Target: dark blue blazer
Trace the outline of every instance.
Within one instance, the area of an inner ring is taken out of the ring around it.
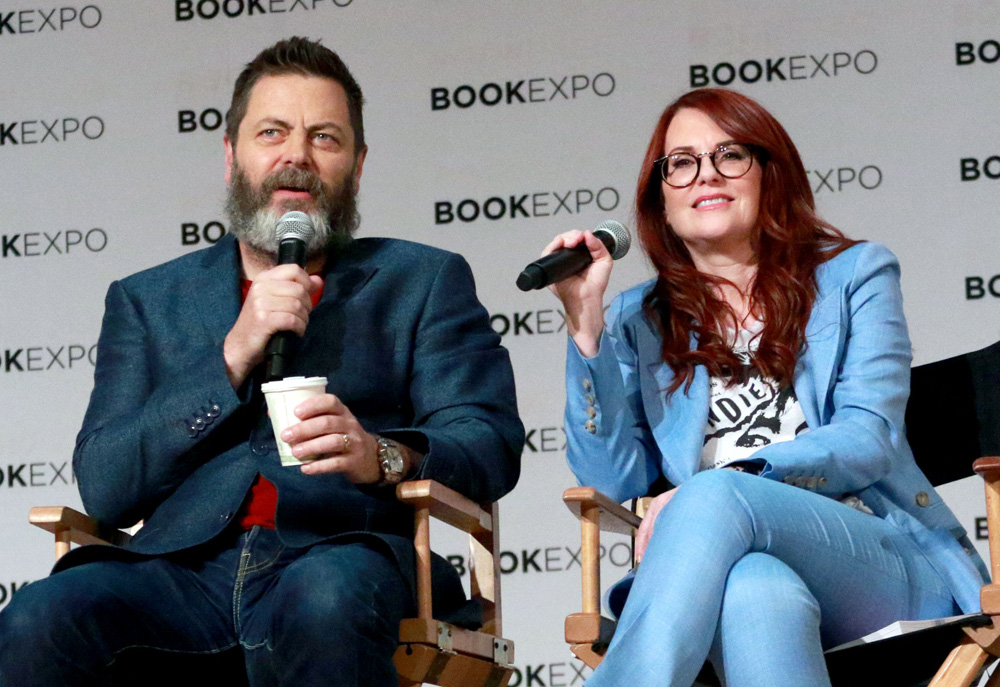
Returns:
[[[223,359],[223,342],[242,308],[238,243],[228,235],[213,246],[113,283],[109,288],[97,356],[94,388],[74,453],[74,467],[86,511],[103,523],[121,528],[145,520],[129,548],[140,554],[163,554],[195,546],[216,537],[238,513],[258,473],[277,485],[276,531],[288,546],[306,546],[331,537],[369,533],[388,545],[406,573],[413,571],[412,512],[395,500],[392,487],[355,486],[339,475],[310,476],[281,465],[256,374],[238,391],[230,386]],[[496,500],[515,486],[524,434],[516,409],[514,383],[509,358],[477,297],[469,266],[459,255],[400,240],[365,238],[352,241],[331,253],[326,266],[324,293],[296,350],[288,375],[327,376],[329,392],[337,394],[368,431],[392,437],[426,454],[415,479],[433,478],[479,502]],[[103,554],[75,550],[59,568]]]

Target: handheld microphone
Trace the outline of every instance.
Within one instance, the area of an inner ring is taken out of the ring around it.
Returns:
[[[582,243],[572,249],[562,248],[527,265],[516,280],[517,287],[523,291],[538,289],[563,280],[584,270],[593,260],[586,245]],[[604,221],[592,232],[607,248],[613,260],[621,259],[630,249],[631,237],[626,227],[616,221]]]
[[[294,264],[304,267],[306,263],[306,252],[308,244],[316,231],[308,214],[298,211],[290,211],[283,214],[276,226],[275,230],[278,240],[278,254],[277,265]],[[294,333],[289,331],[279,331],[272,336],[265,349],[265,381],[270,382],[284,377],[285,364],[295,337]]]

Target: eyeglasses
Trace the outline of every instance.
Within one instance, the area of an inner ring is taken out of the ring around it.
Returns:
[[[720,144],[714,151],[697,154],[681,152],[671,154],[653,161],[654,168],[658,168],[664,182],[674,188],[684,188],[693,184],[699,175],[702,158],[708,156],[717,172],[724,177],[732,179],[742,177],[752,168],[754,156],[750,146],[736,143]]]

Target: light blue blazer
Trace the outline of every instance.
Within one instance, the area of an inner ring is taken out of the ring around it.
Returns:
[[[835,498],[854,493],[871,509],[914,540],[949,585],[964,613],[979,611],[979,590],[988,573],[959,523],[915,463],[905,435],[904,416],[909,390],[911,348],[903,313],[898,260],[885,246],[862,242],[817,268],[818,291],[806,329],[806,346],[796,365],[793,385],[810,430],[791,441],[764,446],[753,457],[764,464],[761,475]],[[642,300],[655,283],[651,281],[622,293],[610,305],[598,355],[586,360],[570,340],[567,362],[566,428],[569,463],[581,485],[593,486],[620,502],[643,495],[660,475],[680,486],[698,470],[709,408],[709,377],[704,367],[697,367],[691,388],[664,395],[674,375],[662,360],[660,335],[643,314]]]

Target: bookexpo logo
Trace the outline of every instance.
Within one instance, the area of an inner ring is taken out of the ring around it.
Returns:
[[[1000,43],[996,40],[990,39],[982,42],[977,45],[971,42],[960,42],[956,43],[956,65],[961,66],[974,64],[978,61],[989,64],[992,64],[1000,61]]]
[[[36,346],[16,348],[7,348],[2,351],[3,356],[1,370],[6,373],[23,372],[38,372],[53,371],[61,369],[66,370],[88,366],[93,367],[96,363],[96,343],[89,346],[74,343],[45,346]]]
[[[102,13],[98,5],[90,4],[82,7],[70,6],[54,7],[50,9],[26,9],[7,11],[0,10],[0,34],[29,34],[53,32],[60,32],[70,28],[81,27],[87,29],[93,29],[101,23]]]
[[[508,683],[508,687],[571,687],[575,685],[581,685],[591,675],[592,670],[580,661],[561,661],[548,663],[517,665],[513,666],[513,675]]]
[[[527,78],[501,83],[489,82],[480,86],[461,85],[452,89],[445,87],[435,87],[430,90],[432,111],[442,111],[454,106],[461,109],[467,109],[478,103],[490,107],[499,105],[531,104],[580,99],[586,97],[608,97],[614,92],[616,85],[615,77],[607,71],[592,76],[583,74],[548,77]]]
[[[28,232],[20,234],[9,234],[0,235],[0,257],[5,258],[52,256],[84,252],[96,253],[104,250],[108,242],[108,234],[102,228],[94,228],[87,230],[73,230],[50,232]]]
[[[220,128],[224,123],[224,115],[222,110],[215,108],[207,108],[201,111],[193,110],[178,110],[178,129],[179,133],[190,133],[199,130],[214,131]]]
[[[1000,155],[994,155],[980,160],[974,157],[961,158],[960,163],[960,177],[962,182],[971,181],[977,181],[984,177],[994,180],[1000,179]]]
[[[9,122],[0,122],[0,146],[31,145],[36,144],[69,142],[83,139],[92,141],[100,138],[105,133],[105,124],[102,118],[94,114],[83,118],[73,117],[58,117],[51,120],[37,119]]]
[[[574,548],[562,545],[516,551],[505,550],[499,554],[499,565],[502,575],[516,574],[554,573],[581,569],[581,550],[579,546]],[[606,560],[618,568],[628,568],[632,565],[633,551],[629,542],[617,542],[608,547],[602,544],[599,548],[599,558],[602,562]],[[453,554],[445,557],[460,575],[464,576],[471,562],[461,555]]]
[[[197,18],[208,20],[218,17],[233,18],[244,16],[253,16],[261,14],[276,14],[289,13],[300,10],[309,11],[324,7],[333,7],[342,8],[351,4],[353,0],[175,0],[175,21],[188,21]]]
[[[813,193],[817,194],[825,192],[836,193],[856,189],[873,190],[879,187],[883,180],[883,172],[878,166],[871,165],[858,166],[844,166],[822,170],[807,170],[807,173],[814,182]]]
[[[220,221],[210,221],[202,225],[194,222],[185,222],[181,224],[181,244],[185,246],[199,245],[203,242],[206,244],[214,244],[224,236],[227,231],[225,226]]]
[[[469,199],[458,201],[438,201],[434,203],[435,224],[450,224],[457,219],[465,224],[482,219],[491,220],[546,217],[561,214],[579,214],[585,210],[596,208],[605,212],[616,209],[620,202],[620,195],[617,189],[609,186],[598,189],[579,188],[562,191],[546,191],[492,196],[483,200]]]
[[[845,52],[836,52],[819,55],[806,54],[764,59],[748,59],[736,65],[730,62],[721,62],[714,65],[693,64],[689,66],[690,87],[705,87],[711,83],[721,86],[727,86],[738,80],[746,84],[752,84],[762,80],[769,82],[778,81],[793,81],[827,77],[835,77],[851,73],[867,75],[875,71],[878,64],[878,57],[873,51],[865,49],[855,53]]]
[[[993,298],[1000,298],[1000,274],[996,274],[991,277],[977,276],[969,276],[965,277],[965,294],[966,300],[979,300],[984,298],[988,294]]]
[[[0,487],[5,486],[9,488],[22,487],[46,487],[60,484],[67,485],[77,484],[71,461],[64,461],[60,463],[39,462],[16,464],[9,464],[4,467],[0,467]]]

